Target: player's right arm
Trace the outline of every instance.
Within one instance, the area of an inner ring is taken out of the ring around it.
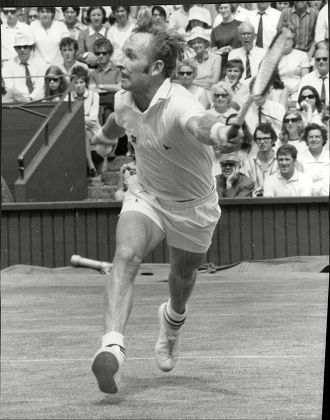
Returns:
[[[98,144],[109,145],[115,144],[118,138],[125,135],[125,130],[117,124],[115,117],[115,113],[112,113],[107,119],[105,123],[97,133],[91,140],[91,144],[98,145]]]

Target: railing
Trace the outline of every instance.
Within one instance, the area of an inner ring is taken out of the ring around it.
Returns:
[[[30,141],[18,157],[18,166],[21,180],[25,180],[24,179],[25,166],[29,164],[34,156],[37,150],[39,150],[42,144],[39,144],[41,136],[44,131],[44,140],[43,145],[48,146],[49,144],[49,124],[51,120],[67,97],[68,97],[68,112],[71,113],[72,111],[72,105],[71,92],[74,81],[72,81],[65,91],[65,92],[59,95],[54,95],[48,98],[50,99],[61,95],[60,100],[56,104],[53,109],[48,116],[38,113],[20,105],[14,105],[9,106],[10,108],[14,107],[40,116],[46,118]],[[36,101],[29,103],[30,104],[41,101]]]

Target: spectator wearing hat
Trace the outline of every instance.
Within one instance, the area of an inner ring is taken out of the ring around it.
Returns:
[[[242,168],[242,172],[256,183],[254,188],[253,196],[259,197],[263,196],[263,187],[265,179],[277,172],[278,168],[277,162],[273,148],[277,138],[275,131],[269,123],[262,123],[257,126],[254,135],[254,141],[258,148],[258,152],[256,156],[251,157],[244,162]]]
[[[254,45],[255,35],[254,28],[252,24],[248,22],[242,22],[238,28],[239,36],[240,40],[242,44],[242,47],[232,49],[229,53],[228,60],[237,59],[241,59],[244,65],[244,71],[242,77],[242,81],[249,83],[252,77],[255,77],[258,71],[259,66],[265,54],[265,49],[258,47]]]
[[[6,21],[1,24],[1,62],[7,61],[12,59],[16,56],[16,52],[14,48],[14,44],[15,38],[16,33],[27,29],[28,25],[18,20],[18,16],[20,12],[21,8],[15,7],[5,7],[0,10],[4,15],[6,17]]]
[[[66,7],[61,7],[64,18],[64,22],[69,32],[69,36],[74,39],[77,40],[79,35],[82,30],[86,29],[86,26],[80,22],[78,18],[80,11],[80,7],[75,7],[70,6]]]
[[[194,27],[191,31],[187,43],[193,49],[195,54],[193,58],[197,65],[197,74],[194,80],[195,85],[203,87],[211,97],[211,89],[212,85],[219,81],[221,68],[221,57],[217,54],[211,52],[209,48],[210,46],[210,36],[202,27]]]
[[[208,9],[205,8],[200,6],[193,6],[189,9],[188,18],[188,23],[186,27],[186,32],[190,32],[195,26],[205,29],[209,34],[211,30],[211,15]]]
[[[221,174],[216,176],[216,185],[219,198],[247,197],[251,197],[254,189],[254,181],[242,173],[240,171],[240,162],[239,157],[237,153],[231,153],[227,154],[223,154],[220,158]]]
[[[69,36],[69,31],[64,23],[54,19],[55,13],[55,7],[38,7],[39,19],[31,22],[30,27],[32,31],[35,42],[35,55],[48,66],[53,65],[51,64],[58,65],[61,63],[61,55],[59,45],[62,38]]]
[[[256,37],[256,46],[267,49],[271,43],[277,32],[277,25],[281,16],[281,12],[271,7],[271,2],[257,2],[257,9],[249,11],[249,19],[250,23],[254,26]]]
[[[296,169],[297,151],[295,147],[289,144],[280,146],[276,153],[277,160],[279,169],[277,173],[269,176],[264,183],[264,197],[289,197],[312,196],[312,178]]]
[[[9,96],[11,95],[15,101],[22,102],[28,102],[41,99],[44,97],[43,86],[44,81],[43,79],[46,69],[45,63],[32,54],[34,43],[32,35],[27,26],[24,30],[16,33],[14,42],[14,46],[17,56],[14,58],[4,63],[2,71],[2,76],[4,79],[6,88]]]

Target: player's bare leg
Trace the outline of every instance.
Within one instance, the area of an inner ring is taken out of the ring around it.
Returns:
[[[185,320],[187,312],[187,302],[195,284],[197,273],[197,269],[203,261],[205,254],[190,252],[171,247],[170,250],[170,261],[171,263],[169,277],[169,284],[170,298],[168,302],[162,304],[159,309],[159,320],[160,328],[158,341],[155,346],[156,359],[160,369],[166,372],[174,368],[178,358],[179,348],[179,330]]]
[[[92,366],[92,370],[96,377],[101,391],[110,394],[118,392],[119,379],[120,369],[124,362],[125,356],[124,338],[123,336],[128,319],[131,312],[133,301],[133,284],[142,260],[160,241],[163,237],[163,232],[151,219],[141,213],[135,212],[125,212],[120,216],[117,227],[116,239],[117,243],[112,272],[107,283],[104,302],[104,335],[102,339],[102,347],[95,355]]]

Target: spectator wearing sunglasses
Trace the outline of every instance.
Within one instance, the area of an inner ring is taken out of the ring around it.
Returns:
[[[29,26],[31,23],[39,18],[38,9],[35,7],[30,7],[32,8],[27,8],[27,22]]]
[[[297,107],[301,110],[302,119],[303,119],[304,126],[313,122],[318,124],[322,124],[321,115],[323,107],[321,102],[320,97],[317,91],[314,86],[307,85],[302,88],[299,95],[298,99],[298,103]]]
[[[230,85],[224,81],[220,81],[212,86],[212,99],[213,105],[208,112],[212,115],[216,116],[219,120],[221,122],[224,124],[226,123],[227,117],[236,112],[236,110],[231,107],[233,95],[233,92]]]
[[[308,85],[314,87],[317,91],[321,101],[323,105],[329,105],[329,50],[322,48],[316,50],[314,58],[314,70],[306,75],[302,78],[298,90],[300,94],[302,88]]]
[[[289,110],[284,114],[281,132],[280,132],[278,140],[276,142],[274,150],[276,151],[281,145],[285,144],[289,144],[295,147],[298,153],[304,152],[307,148],[306,143],[303,138],[304,129],[304,125],[301,113],[297,110]]]
[[[46,71],[45,76],[45,87],[44,85],[45,93],[45,100],[54,102],[58,102],[61,98],[61,94],[66,90],[67,86],[65,76],[63,72],[60,67],[54,65],[49,67]]]
[[[14,48],[14,42],[16,33],[23,30],[27,30],[28,26],[27,24],[19,21],[18,17],[21,12],[21,8],[11,7],[5,7],[0,10],[5,17],[5,21],[1,25],[1,61],[7,61],[15,58],[17,54]]]
[[[13,101],[22,102],[28,102],[44,98],[43,79],[46,69],[46,68],[43,62],[33,55],[34,40],[27,24],[22,31],[16,33],[13,50],[14,49],[17,55],[17,56],[3,64],[2,75],[8,92],[7,96],[11,96]]]
[[[188,90],[189,90],[192,95],[201,102],[205,109],[208,109],[210,106],[210,102],[204,88],[197,86],[193,84],[194,79],[197,73],[197,65],[193,59],[185,59],[178,63],[177,70],[177,82],[184,86]]]

